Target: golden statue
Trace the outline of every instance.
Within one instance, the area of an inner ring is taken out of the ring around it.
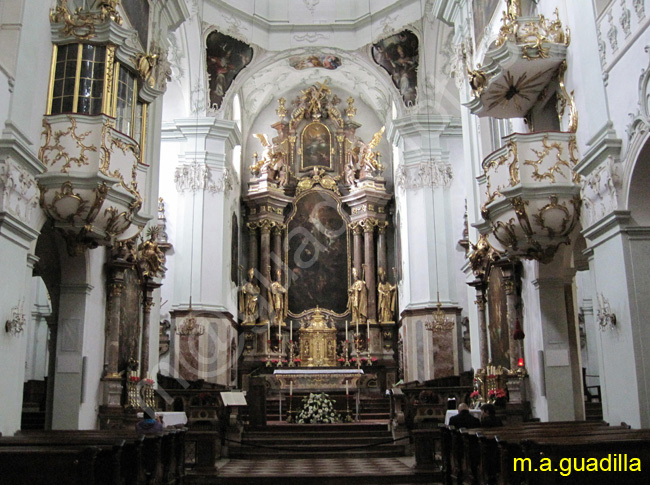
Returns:
[[[282,168],[286,165],[284,152],[280,150],[279,145],[273,143],[266,134],[260,133],[252,135],[259,140],[263,147],[263,150],[260,158],[255,160],[255,162],[250,168],[250,173],[257,177],[268,173],[268,179],[273,180],[279,178]]]
[[[253,283],[254,271],[252,267],[248,272],[249,281],[242,286],[239,298],[239,309],[243,316],[243,323],[254,324],[257,319],[258,307],[258,301],[260,293],[259,287]]]
[[[269,300],[272,305],[272,315],[276,324],[283,322],[286,316],[285,307],[285,297],[287,290],[282,286],[281,279],[282,272],[279,268],[276,272],[277,280],[271,283],[269,290]]]
[[[379,131],[374,134],[371,140],[368,144],[362,144],[359,154],[361,168],[363,173],[367,175],[379,175],[383,172],[384,168],[377,158],[381,153],[373,151],[377,146],[381,140],[386,127],[382,127]]]
[[[353,267],[353,275],[354,281],[348,290],[348,307],[351,313],[351,324],[364,323],[367,317],[367,293],[366,284],[363,279],[359,279],[357,270]]]
[[[394,323],[393,319],[395,310],[395,299],[396,285],[393,285],[386,280],[386,273],[383,268],[379,268],[378,272],[380,281],[378,285],[378,314],[380,323]]]
[[[154,278],[163,268],[165,257],[156,240],[160,229],[156,227],[149,230],[149,239],[145,240],[139,245],[137,254],[144,276]]]

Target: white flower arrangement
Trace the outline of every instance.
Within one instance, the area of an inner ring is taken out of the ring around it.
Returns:
[[[324,393],[314,394],[316,393],[311,393],[303,399],[303,407],[297,417],[297,423],[303,424],[310,423],[333,423],[340,422],[341,419],[339,414],[335,411],[333,403],[330,397]]]

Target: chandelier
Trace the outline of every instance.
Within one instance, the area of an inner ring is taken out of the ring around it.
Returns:
[[[431,320],[425,322],[425,328],[435,333],[440,333],[447,332],[453,329],[455,325],[455,321],[448,319],[445,313],[442,309],[442,304],[439,297],[439,290],[437,293],[437,303],[436,305],[437,309],[433,312]]]
[[[180,336],[202,336],[205,332],[205,327],[201,324],[198,323],[196,317],[193,315],[191,303],[191,297],[190,295],[189,311],[188,315],[185,317],[180,325],[176,327],[176,334]]]

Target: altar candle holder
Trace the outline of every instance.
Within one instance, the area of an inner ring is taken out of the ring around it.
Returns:
[[[345,358],[344,366],[350,366],[349,351],[349,343],[347,339],[345,341],[345,349],[344,360]]]
[[[288,356],[289,354],[288,361],[288,365],[289,367],[293,367],[295,366],[294,359],[293,340],[291,338],[289,341],[289,345]]]
[[[270,350],[271,344],[271,340],[269,339],[267,339],[266,354],[266,365],[267,367],[271,367],[272,363],[271,362]]]

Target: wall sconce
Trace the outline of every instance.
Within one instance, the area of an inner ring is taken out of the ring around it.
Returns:
[[[9,333],[15,336],[23,332],[26,321],[25,316],[23,312],[23,300],[21,300],[18,305],[14,306],[11,311],[12,311],[12,318],[6,321],[5,328],[7,333]]]
[[[603,331],[607,330],[608,325],[612,329],[616,327],[617,323],[617,319],[615,314],[611,310],[609,302],[602,293],[598,295],[598,308],[596,317],[599,324],[599,328]]]

